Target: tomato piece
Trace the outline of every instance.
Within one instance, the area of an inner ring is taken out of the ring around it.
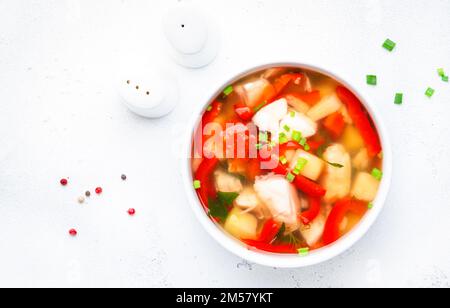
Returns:
[[[327,117],[324,121],[323,124],[324,127],[328,132],[334,139],[338,139],[342,134],[344,130],[345,126],[344,118],[340,112],[335,112]]]

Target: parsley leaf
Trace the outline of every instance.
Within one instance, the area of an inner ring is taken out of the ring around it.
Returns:
[[[215,218],[217,218],[223,221],[225,221],[228,215],[228,211],[227,206],[218,200],[210,199],[208,200],[209,210],[209,215]]]
[[[239,195],[238,193],[232,192],[218,192],[218,199],[223,205],[227,205],[228,206],[232,205],[234,201]]]
[[[327,161],[328,164],[334,167],[339,168],[343,168],[344,166],[344,165],[336,163],[329,162]]]

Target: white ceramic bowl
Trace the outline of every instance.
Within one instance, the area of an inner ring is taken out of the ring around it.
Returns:
[[[390,187],[392,172],[392,154],[388,134],[383,123],[382,119],[374,107],[362,93],[337,75],[324,69],[311,65],[292,62],[280,62],[261,65],[248,69],[230,79],[223,82],[208,95],[203,105],[194,111],[194,116],[189,126],[189,134],[186,138],[186,143],[184,147],[183,172],[184,183],[191,207],[199,221],[210,235],[227,250],[244,259],[262,265],[281,268],[292,268],[309,266],[323,262],[335,257],[347,250],[365,235],[377,218],[383,207]],[[250,250],[242,243],[227,233],[210,219],[203,208],[192,185],[193,179],[190,156],[194,129],[197,125],[204,110],[223,90],[227,85],[231,84],[245,76],[254,72],[276,66],[298,67],[319,72],[334,78],[353,92],[363,103],[373,119],[381,139],[383,151],[383,175],[377,196],[373,203],[373,207],[350,232],[331,245],[312,251],[305,258],[297,255],[281,254],[276,254]]]

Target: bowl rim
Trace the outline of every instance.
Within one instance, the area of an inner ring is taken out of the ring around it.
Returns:
[[[365,235],[376,220],[384,207],[391,183],[392,173],[392,151],[388,132],[380,115],[374,106],[362,91],[349,84],[346,80],[335,73],[321,67],[310,64],[293,61],[286,62],[268,62],[257,65],[253,65],[249,68],[231,76],[213,88],[199,106],[195,106],[184,141],[181,163],[182,176],[189,203],[195,215],[209,235],[213,237],[220,245],[237,256],[250,262],[265,266],[281,268],[297,268],[309,266],[321,263],[331,259],[343,253],[355,244]],[[371,116],[379,134],[383,152],[383,177],[376,198],[373,202],[373,208],[367,212],[358,224],[348,233],[333,244],[312,251],[306,256],[267,253],[260,251],[249,250],[244,244],[227,233],[210,219],[204,210],[193,187],[193,177],[191,167],[191,153],[193,133],[204,111],[213,99],[219,95],[227,85],[232,84],[243,77],[258,71],[274,67],[295,67],[318,72],[333,78],[353,92],[361,101]]]

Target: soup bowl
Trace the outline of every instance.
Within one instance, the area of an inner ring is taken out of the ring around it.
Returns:
[[[208,234],[212,236],[220,245],[237,256],[250,262],[266,266],[281,268],[296,268],[314,265],[336,257],[348,249],[363,237],[374,223],[382,210],[389,190],[392,172],[392,157],[389,137],[382,120],[375,108],[359,89],[357,89],[336,74],[325,69],[313,65],[294,62],[278,62],[264,64],[252,67],[223,81],[208,94],[201,105],[196,106],[184,140],[182,166],[183,180],[189,203],[195,215]],[[383,150],[383,177],[380,184],[376,199],[372,202],[373,206],[353,229],[332,244],[312,251],[305,256],[301,256],[293,254],[279,254],[261,251],[250,250],[246,245],[226,232],[221,226],[213,222],[204,209],[193,186],[193,177],[191,161],[192,144],[194,131],[208,105],[221,93],[226,86],[235,82],[248,75],[272,67],[295,67],[320,73],[330,77],[349,89],[358,97],[369,113],[378,132]]]

